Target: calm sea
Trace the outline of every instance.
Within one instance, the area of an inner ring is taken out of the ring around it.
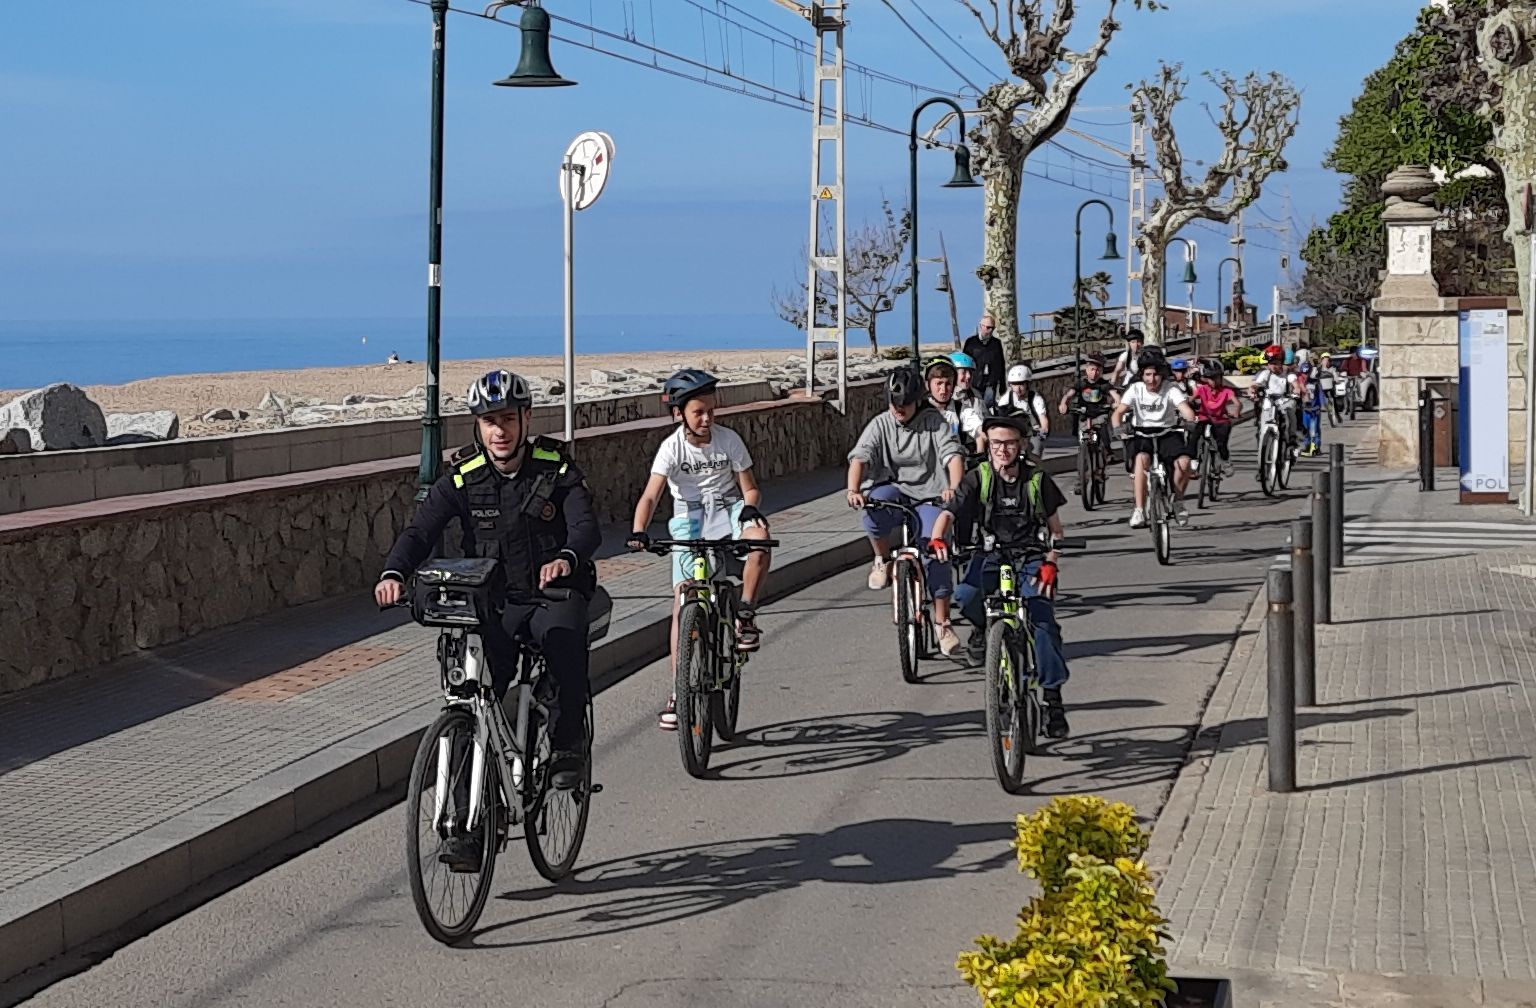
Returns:
[[[382,363],[394,351],[405,361],[425,358],[425,324],[422,318],[375,319],[180,320],[159,321],[0,321],[0,389],[32,388],[56,382],[112,384],[165,375]],[[803,335],[772,315],[610,316],[580,317],[577,329],[577,352],[596,353],[671,349],[682,350],[803,347]],[[515,317],[511,318],[448,318],[443,321],[442,355],[446,360],[561,353],[562,323],[559,317]]]

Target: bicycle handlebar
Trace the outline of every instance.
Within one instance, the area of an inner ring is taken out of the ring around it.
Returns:
[[[690,539],[686,540],[666,539],[653,539],[645,550],[659,556],[667,554],[674,548],[694,550],[728,550],[739,555],[758,549],[779,547],[780,541],[775,539]]]

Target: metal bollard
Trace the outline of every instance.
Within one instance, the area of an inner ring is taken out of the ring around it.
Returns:
[[[1329,466],[1330,470],[1331,511],[1330,520],[1330,560],[1333,568],[1342,568],[1344,563],[1345,486],[1343,444],[1332,444],[1330,448]]]
[[[1331,527],[1330,475],[1326,472],[1315,473],[1311,501],[1313,536],[1313,609],[1315,623],[1327,624],[1332,622],[1331,587],[1332,568],[1331,551],[1332,536]]]
[[[1283,793],[1295,791],[1296,765],[1294,655],[1294,615],[1292,611],[1292,571],[1276,565],[1269,570],[1267,588],[1268,607],[1267,620],[1268,650],[1267,686],[1268,691],[1267,741],[1268,745],[1268,786],[1270,791]]]
[[[1314,567],[1313,545],[1314,541],[1312,517],[1305,516],[1292,521],[1291,569],[1294,600],[1293,613],[1295,669],[1295,705],[1299,707],[1311,707],[1316,705],[1315,673],[1316,669]]]

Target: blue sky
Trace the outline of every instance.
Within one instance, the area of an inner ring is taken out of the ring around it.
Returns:
[[[88,0],[66,4],[5,4],[0,13],[0,300],[0,319],[409,317],[423,312],[430,22],[428,9],[404,0]],[[580,220],[582,312],[595,314],[766,314],[770,289],[798,278],[808,180],[808,116],[557,43],[555,62],[578,88],[506,89],[489,86],[515,64],[518,34],[472,17],[450,15],[444,297],[449,316],[553,315],[559,312],[560,215],[555,170],[567,142],[582,129],[605,129],[619,145],[610,189]],[[1281,186],[1289,186],[1297,220],[1321,219],[1336,206],[1337,181],[1318,164],[1363,76],[1384,62],[1415,16],[1413,5],[1381,0],[1174,0],[1172,9],[1147,14],[1122,5],[1124,27],[1083,99],[1084,106],[1123,105],[1127,83],[1154,72],[1160,57],[1190,69],[1280,70],[1305,88],[1302,127],[1290,151],[1291,171],[1274,180],[1261,206],[1279,218]],[[1021,294],[1027,310],[1047,310],[1070,299],[1072,211],[1091,194],[1031,178],[1027,180]],[[967,326],[979,306],[979,191],[943,191],[950,164],[942,151],[923,155],[923,252],[933,254],[942,230],[954,262]],[[851,0],[848,58],[922,83],[959,86],[953,74],[917,43],[878,0]],[[849,128],[850,211],[855,219],[906,195],[905,138]],[[956,0],[918,1],[984,64],[999,62]],[[1211,95],[1197,79],[1182,126],[1192,158],[1209,153],[1213,132],[1197,102]],[[1200,305],[1213,303],[1220,234],[1189,230],[1202,246]],[[1276,253],[1254,248],[1249,253],[1250,296],[1274,282]],[[805,34],[803,23],[766,0],[734,0],[774,24]],[[912,0],[894,0],[963,71],[981,71],[913,14]],[[575,15],[623,0],[546,0],[551,12]],[[1121,145],[1129,129],[1113,124],[1088,128]],[[1082,20],[1096,22],[1105,0],[1080,0]],[[1126,112],[1083,112],[1095,123],[1124,123]],[[925,317],[943,308],[942,296],[926,294]],[[1253,242],[1278,246],[1277,234],[1252,231]]]

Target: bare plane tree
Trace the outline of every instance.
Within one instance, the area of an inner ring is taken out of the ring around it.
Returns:
[[[866,222],[846,236],[848,329],[865,329],[870,341],[872,354],[879,355],[877,332],[878,316],[894,307],[894,300],[912,287],[912,279],[903,259],[911,234],[911,214],[904,209],[898,213],[887,201],[882,201],[882,218]],[[798,288],[786,293],[775,289],[772,295],[773,306],[779,317],[799,328],[805,328],[806,286],[802,281]],[[820,270],[816,302],[817,326],[835,326],[837,303],[835,281],[830,273]]]
[[[1095,72],[1120,24],[1113,17],[1120,0],[1108,0],[1094,40],[1080,52],[1066,47],[1077,16],[1075,0],[1054,0],[1048,15],[1042,0],[957,0],[971,12],[1003,55],[1013,79],[992,84],[979,98],[980,122],[970,133],[977,168],[985,183],[984,245],[983,264],[976,271],[984,286],[984,310],[992,316],[1012,358],[1019,356],[1019,320],[1017,278],[1017,232],[1024,167],[1029,156],[1065,128],[1080,91]],[[1134,0],[1136,7],[1158,8],[1162,4],[1149,0]]]
[[[1182,64],[1163,65],[1155,82],[1144,81],[1135,88],[1135,116],[1150,129],[1163,195],[1152,203],[1135,241],[1142,256],[1141,293],[1142,327],[1148,343],[1162,343],[1163,313],[1162,281],[1168,245],[1184,226],[1199,218],[1224,224],[1257,200],[1269,175],[1287,168],[1282,151],[1297,129],[1300,95],[1293,83],[1277,73],[1260,74],[1252,71],[1240,81],[1223,72],[1208,72],[1203,75],[1222,91],[1223,99],[1213,118],[1223,143],[1222,152],[1198,181],[1185,174],[1185,160],[1173,123],[1174,112],[1185,97],[1186,80],[1181,77]]]

